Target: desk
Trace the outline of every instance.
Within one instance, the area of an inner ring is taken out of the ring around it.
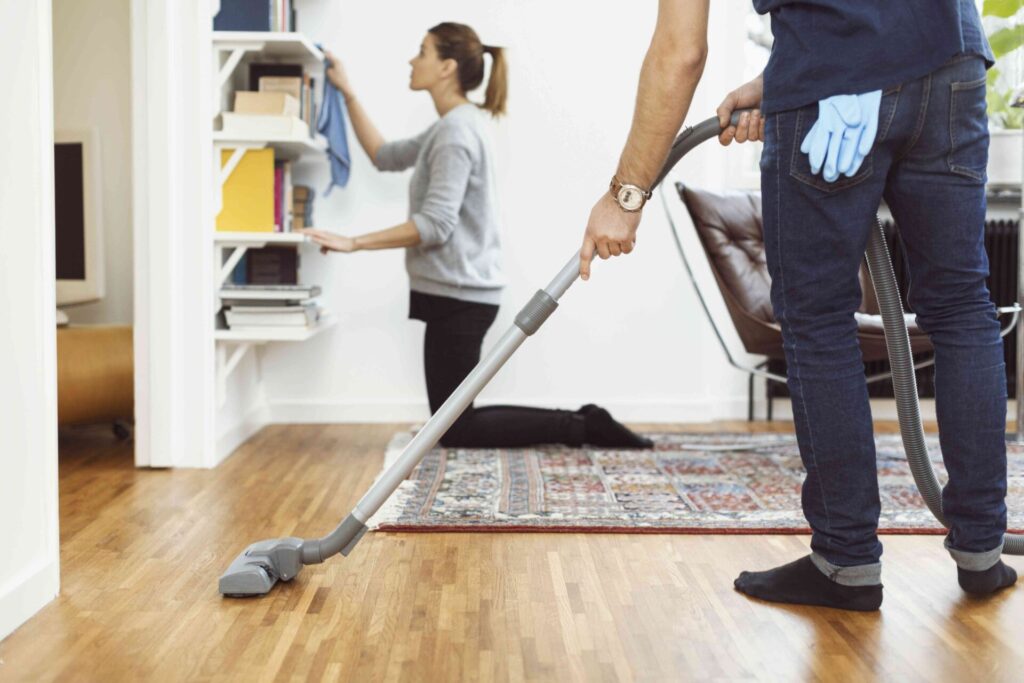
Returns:
[[[132,327],[123,325],[79,326],[57,327],[58,425],[84,424],[134,419],[133,347]]]

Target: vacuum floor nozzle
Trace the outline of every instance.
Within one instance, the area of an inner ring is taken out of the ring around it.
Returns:
[[[219,591],[222,595],[230,597],[242,597],[263,595],[269,592],[278,580],[290,581],[302,567],[301,556],[302,539],[290,537],[262,541],[252,544],[234,560],[219,580]]]

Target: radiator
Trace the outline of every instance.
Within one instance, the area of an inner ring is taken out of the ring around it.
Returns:
[[[1019,222],[1011,219],[992,218],[985,223],[985,246],[990,260],[990,273],[987,283],[994,303],[998,306],[1012,305],[1016,299],[1018,269],[1017,265]],[[898,284],[904,299],[904,307],[907,308],[907,269],[896,233],[896,227],[891,219],[883,222]],[[1009,397],[1015,397],[1016,336],[1016,329],[1003,338]],[[930,366],[916,371],[919,395],[924,398],[934,398],[934,368]],[[891,398],[893,394],[891,382],[887,380],[868,384],[868,395],[873,398]],[[788,387],[774,382],[767,382],[768,397],[789,396]],[[884,360],[864,364],[868,375],[888,371],[888,363]],[[785,375],[785,361],[772,361],[769,365],[770,370]],[[1009,321],[1005,317],[999,320],[1004,326]],[[929,354],[915,357],[919,359],[927,358]]]

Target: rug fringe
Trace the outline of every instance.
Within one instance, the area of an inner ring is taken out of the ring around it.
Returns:
[[[401,483],[399,487],[367,522],[367,526],[370,531],[377,531],[381,526],[396,523],[405,507],[415,491],[415,482],[407,481]],[[374,482],[378,481],[383,475],[399,458],[414,436],[415,430],[396,433],[393,437],[386,448],[383,467]]]

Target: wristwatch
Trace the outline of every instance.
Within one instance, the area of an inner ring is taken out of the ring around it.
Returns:
[[[610,193],[624,212],[637,212],[641,210],[647,201],[652,195],[651,191],[645,190],[639,186],[619,181],[616,175],[610,181],[609,187]]]

